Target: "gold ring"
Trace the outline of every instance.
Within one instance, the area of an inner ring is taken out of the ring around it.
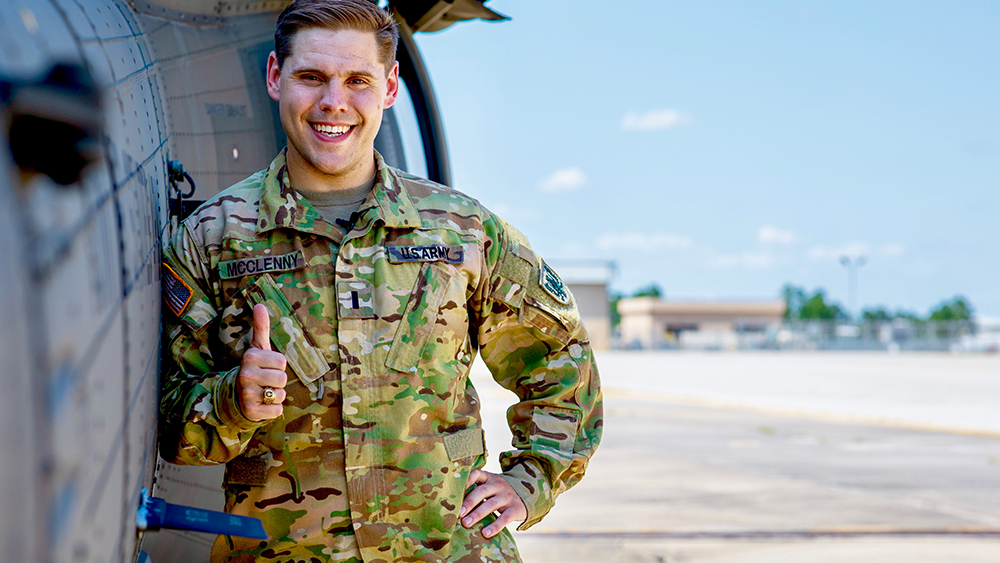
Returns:
[[[274,388],[268,387],[262,387],[262,404],[274,404],[276,397],[276,393]]]

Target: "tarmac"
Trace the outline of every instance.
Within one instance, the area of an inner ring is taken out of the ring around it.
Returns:
[[[581,484],[560,497],[555,508],[536,527],[514,534],[525,563],[646,562],[736,563],[835,562],[1000,562],[1000,357],[983,355],[857,353],[769,353],[605,352],[597,355],[605,396],[606,423],[604,439]],[[484,365],[477,363],[472,374],[482,401],[491,464],[487,468],[496,471],[496,455],[511,443],[503,414],[516,397],[491,381]]]

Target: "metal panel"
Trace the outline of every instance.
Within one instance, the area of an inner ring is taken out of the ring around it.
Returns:
[[[273,102],[267,94],[264,81],[264,66],[273,43],[273,14],[226,19],[226,25],[210,29],[195,27],[178,22],[164,22],[145,16],[139,16],[151,30],[150,39],[160,73],[166,120],[172,132],[169,148],[170,158],[179,160],[194,179],[198,189],[193,199],[206,199],[225,188],[266,167],[284,143]]]
[[[33,380],[25,375],[32,372],[31,354],[24,353],[29,349],[28,271],[23,268],[10,267],[0,278],[0,316],[3,320],[0,329],[0,383],[4,390],[6,416],[0,428],[0,451],[5,452],[0,458],[0,506],[6,507],[0,513],[0,548],[11,561],[35,561],[38,557],[33,538],[38,512],[35,471],[38,439],[31,410],[35,402]],[[0,257],[0,263],[11,265],[23,263],[27,243],[18,217],[19,203],[12,185],[17,173],[11,160],[6,136],[0,136],[0,175],[7,189],[0,189]],[[2,44],[3,19],[10,14],[0,6],[0,49]]]
[[[92,348],[93,358],[81,377],[82,381],[78,400],[85,410],[85,422],[79,430],[79,438],[85,446],[87,457],[81,466],[77,481],[79,502],[73,513],[77,526],[71,528],[63,542],[66,554],[85,553],[96,560],[117,560],[118,527],[122,517],[122,494],[121,481],[124,470],[121,427],[124,419],[123,397],[124,393],[124,319],[119,309],[103,328],[101,340]]]
[[[211,466],[181,466],[169,464],[161,459],[158,464],[155,494],[173,503],[211,510],[223,510],[225,503],[224,491],[221,485],[225,469],[225,465]],[[197,532],[165,530],[144,536],[142,549],[148,553],[153,561],[207,561],[216,536]]]

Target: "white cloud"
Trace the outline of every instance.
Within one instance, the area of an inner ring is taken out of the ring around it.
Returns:
[[[560,258],[567,259],[578,259],[585,260],[595,258],[595,254],[593,246],[589,241],[571,240],[566,240],[559,248],[557,254]]]
[[[843,257],[855,258],[863,256],[868,257],[875,256],[887,258],[894,258],[902,256],[905,252],[905,246],[899,243],[888,243],[875,247],[865,241],[854,241],[840,246],[816,246],[810,249],[806,254],[807,259],[814,261],[838,261]]]
[[[867,242],[859,241],[855,241],[839,246],[816,246],[807,251],[806,256],[809,260],[816,261],[839,261],[841,257],[845,256],[853,258],[861,256],[866,256],[871,254],[871,247]]]
[[[641,114],[634,112],[628,112],[622,119],[621,126],[624,131],[655,131],[673,128],[682,125],[689,124],[693,119],[673,109],[664,109],[662,110],[654,110]]]
[[[746,251],[738,254],[722,255],[716,257],[710,262],[710,266],[718,268],[725,268],[744,267],[756,269],[761,269],[771,267],[775,262],[775,258],[770,252],[762,252]]]
[[[509,222],[516,224],[538,223],[542,221],[544,215],[536,209],[529,207],[525,208],[513,206],[503,202],[499,202],[489,207],[495,213]]]
[[[892,258],[902,256],[905,252],[905,246],[898,243],[888,243],[880,246],[877,252],[880,256]]]
[[[773,226],[765,225],[760,228],[757,233],[757,238],[758,242],[768,244],[772,243],[789,244],[795,241],[797,237],[793,232],[787,230],[783,230]]]
[[[681,249],[687,249],[692,247],[694,243],[692,237],[662,232],[644,233],[634,232],[624,232],[620,233],[606,233],[597,237],[596,246],[603,250],[621,250],[625,249],[644,250]]]
[[[572,168],[560,169],[551,174],[540,182],[538,187],[541,191],[550,193],[574,191],[583,187],[588,183],[588,179],[581,169],[574,167]]]

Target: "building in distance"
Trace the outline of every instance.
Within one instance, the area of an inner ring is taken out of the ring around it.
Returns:
[[[572,293],[577,303],[579,312],[590,337],[592,347],[596,350],[610,350],[612,326],[608,287],[614,275],[615,267],[613,262],[600,260],[561,260],[551,262],[552,266]]]
[[[684,348],[721,349],[734,349],[754,340],[765,341],[781,328],[786,308],[784,300],[724,301],[670,301],[655,297],[622,298],[618,306],[620,317],[620,342],[622,347],[634,349]]]

